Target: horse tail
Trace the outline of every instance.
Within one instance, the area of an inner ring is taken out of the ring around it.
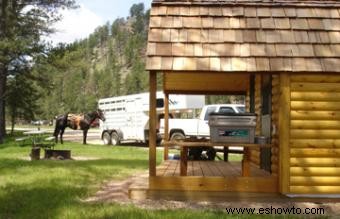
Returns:
[[[61,116],[57,116],[53,117],[55,118],[55,128],[53,136],[55,136],[55,138],[57,138],[59,133],[60,129],[62,129],[62,128],[67,126],[67,122],[68,116],[69,113],[64,114],[66,115]]]

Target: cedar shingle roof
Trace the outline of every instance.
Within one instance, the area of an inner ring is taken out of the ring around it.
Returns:
[[[321,71],[334,72],[340,72],[340,1],[296,0],[195,0],[182,1],[169,0],[154,0],[150,14],[150,18],[147,54],[147,70],[225,71],[270,71],[317,72]]]

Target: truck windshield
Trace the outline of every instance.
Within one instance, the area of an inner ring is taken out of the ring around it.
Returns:
[[[220,107],[219,111],[217,112],[222,113],[235,113],[234,109],[230,107]]]
[[[208,107],[206,111],[206,113],[204,119],[204,120],[208,121],[206,120],[209,120],[209,115],[214,112],[216,111],[216,107]]]
[[[236,107],[240,114],[241,113],[245,113],[245,107]]]

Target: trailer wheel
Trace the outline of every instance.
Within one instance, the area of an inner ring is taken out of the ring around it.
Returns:
[[[111,143],[114,147],[115,146],[120,144],[120,139],[117,133],[115,132],[113,132],[111,136]]]
[[[185,135],[181,132],[175,132],[171,135],[170,140],[173,141],[183,141],[185,139]]]
[[[111,136],[109,132],[104,132],[103,135],[102,139],[105,146],[106,145],[110,145],[111,143]]]

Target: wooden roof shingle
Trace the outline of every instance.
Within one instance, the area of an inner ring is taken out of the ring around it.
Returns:
[[[223,71],[227,72],[234,71],[259,72],[267,71],[274,72],[282,71],[301,72],[320,72],[325,71],[340,72],[340,1],[332,0],[323,1],[317,0],[274,0],[270,1],[264,0],[189,0],[185,1],[173,0],[154,0],[151,9],[147,53],[147,70],[206,71]]]

